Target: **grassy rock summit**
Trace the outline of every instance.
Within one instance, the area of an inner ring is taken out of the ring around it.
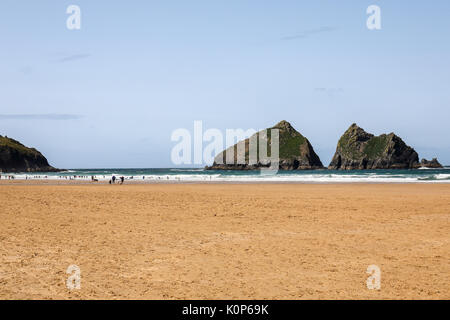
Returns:
[[[27,147],[15,140],[7,137],[0,136],[0,172],[49,172],[62,171],[49,165],[47,159],[36,149]]]
[[[366,132],[355,124],[352,124],[348,130],[343,134],[338,143],[336,152],[329,166],[329,169],[339,170],[366,169],[410,169],[420,167],[418,154],[414,149],[406,145],[402,139],[393,133],[376,136]]]
[[[279,170],[301,170],[324,169],[323,165],[307,138],[302,135],[292,127],[290,123],[286,121],[282,121],[273,127],[267,129],[267,140],[266,138],[268,157],[270,154],[272,145],[271,140],[271,129],[279,129]],[[257,164],[249,165],[249,143],[250,139],[256,136],[257,140],[264,131],[260,131],[250,138],[245,140],[245,164],[238,164],[237,157],[238,143],[217,155],[212,166],[205,168],[208,170],[256,170],[260,168],[270,166],[270,162],[264,161],[258,158]],[[227,151],[231,153],[232,147],[234,150],[234,162],[227,164],[226,157]],[[257,148],[259,156],[259,142]]]

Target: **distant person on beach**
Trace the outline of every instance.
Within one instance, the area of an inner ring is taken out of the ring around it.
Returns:
[[[116,177],[114,176],[112,176],[112,183],[115,184]]]
[[[121,182],[119,183],[122,185],[124,182],[124,178],[122,175],[120,178]]]

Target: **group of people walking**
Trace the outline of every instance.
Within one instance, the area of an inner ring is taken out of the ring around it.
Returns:
[[[117,179],[116,176],[113,175],[111,179],[109,180],[109,184],[115,184]],[[122,176],[118,179],[121,181],[118,183],[122,185],[124,182],[125,178]]]

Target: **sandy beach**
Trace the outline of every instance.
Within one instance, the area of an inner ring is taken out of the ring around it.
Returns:
[[[450,184],[169,184],[99,185],[69,183],[61,184],[19,181],[2,181],[0,185],[0,299],[450,299]],[[378,265],[381,270],[381,290],[369,290],[366,285],[368,265]],[[71,290],[66,287],[68,265],[78,265],[81,271],[81,290]]]

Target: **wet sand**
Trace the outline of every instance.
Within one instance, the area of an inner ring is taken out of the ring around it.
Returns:
[[[7,299],[450,299],[450,184],[445,184],[150,184],[120,185],[70,183],[64,184],[10,181],[1,181],[0,186],[0,299]],[[381,290],[369,290],[366,285],[368,265],[378,265],[381,270]],[[78,265],[81,270],[81,289],[71,291],[66,286],[68,265]]]

